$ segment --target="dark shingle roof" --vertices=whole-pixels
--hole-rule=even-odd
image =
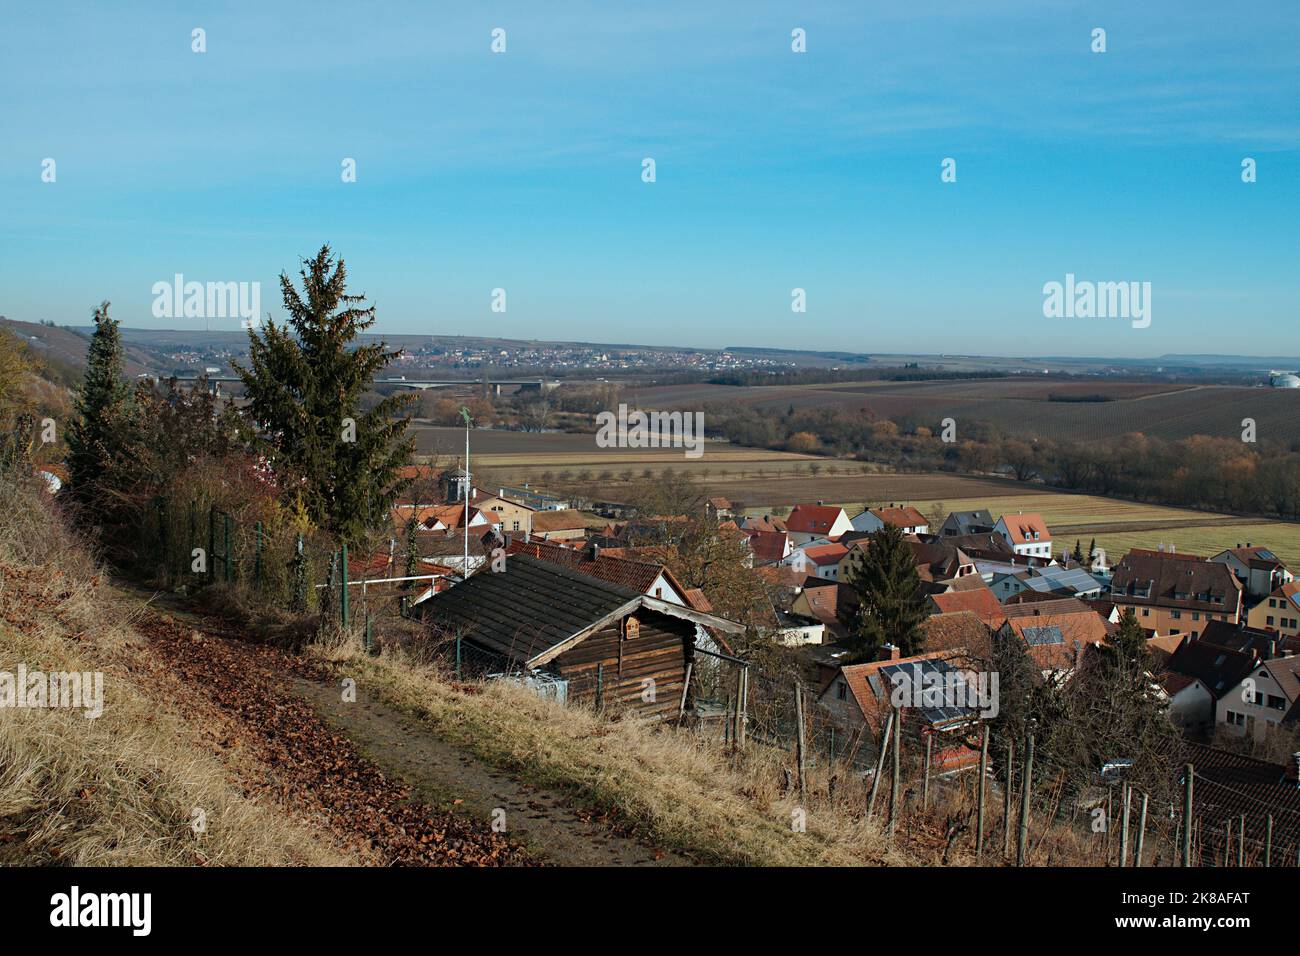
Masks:
[[[527,661],[641,596],[631,588],[613,584],[520,553],[510,556],[503,572],[482,572],[456,586],[438,594],[421,605],[425,619],[449,631],[458,631],[465,640],[515,661]]]
[[[1184,674],[1201,680],[1217,700],[1234,688],[1250,671],[1255,661],[1255,655],[1238,650],[1233,650],[1219,645],[1197,640],[1184,642],[1165,664],[1166,670]]]
[[[1241,584],[1224,564],[1189,559],[1186,555],[1140,553],[1134,549],[1115,567],[1111,587],[1111,598],[1120,604],[1170,606],[1187,609],[1236,614],[1240,608]]]

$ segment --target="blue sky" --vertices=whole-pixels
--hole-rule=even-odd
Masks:
[[[263,308],[281,317],[276,277],[327,241],[346,258],[353,286],[378,305],[380,331],[692,345],[745,345],[862,351],[1145,356],[1179,352],[1300,355],[1296,283],[1300,253],[1300,3],[1150,2],[682,3],[132,3],[9,5],[0,45],[0,315],[81,325],[105,297],[125,326],[183,327],[194,320],[152,318],[152,285],[160,280],[261,281]],[[1123,319],[1045,319],[1042,286],[1069,272],[1084,280],[1152,282],[1152,326],[1135,330]],[[808,313],[790,312],[791,288],[807,289]],[[792,28],[807,30],[807,54],[790,52]],[[957,183],[940,182],[942,158],[957,159]],[[340,182],[342,158],[356,158],[357,183]],[[507,313],[489,311],[494,287],[507,289]],[[507,53],[490,52],[492,28],[506,29]],[[1258,182],[1242,184],[1240,162],[1257,160]],[[1090,52],[1092,28],[1106,29],[1107,52]],[[193,28],[206,30],[207,53],[190,52]],[[642,158],[656,159],[657,182],[641,182]],[[57,182],[41,182],[41,161],[57,160]]]

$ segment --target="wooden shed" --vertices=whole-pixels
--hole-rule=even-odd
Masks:
[[[464,647],[500,664],[500,670],[548,673],[566,682],[566,698],[571,702],[591,702],[598,697],[605,705],[625,707],[645,716],[677,714],[688,666],[694,660],[696,624],[728,633],[744,633],[742,624],[663,600],[523,554],[509,556],[503,572],[484,570],[420,605],[424,619],[448,635],[458,635]]]

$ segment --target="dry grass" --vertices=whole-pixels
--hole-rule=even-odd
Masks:
[[[387,649],[382,657],[370,658],[349,644],[313,647],[316,656],[340,669],[391,704],[421,719],[437,736],[538,786],[565,791],[589,807],[613,812],[643,838],[713,864],[776,866],[807,865],[914,865],[923,861],[890,847],[876,825],[862,820],[863,792],[857,781],[841,782],[834,800],[828,798],[825,771],[810,773],[808,801],[801,806],[796,795],[782,793],[783,767],[791,765],[787,753],[754,746],[741,759],[724,753],[720,747],[693,734],[632,719],[609,720],[586,708],[566,707],[503,683],[455,685],[437,668]],[[798,809],[806,810],[805,832],[796,832],[793,822]]]
[[[198,729],[180,719],[133,678],[129,665],[140,641],[121,612],[114,609],[94,563],[79,540],[67,532],[31,491],[0,482],[0,568],[3,572],[4,604],[0,608],[0,669],[13,674],[21,662],[30,670],[104,672],[103,715],[90,720],[78,709],[0,709],[0,862],[7,863],[94,865],[223,865],[332,864],[344,862],[337,852],[278,812],[247,799],[200,741]],[[206,833],[196,834],[192,825],[196,808],[206,814]]]
[[[751,743],[741,755],[691,731],[630,718],[612,720],[584,707],[566,707],[500,681],[458,685],[439,667],[387,646],[380,658],[364,655],[356,641],[336,635],[330,643],[313,645],[310,653],[388,703],[421,720],[434,735],[536,786],[568,792],[578,803],[611,814],[644,840],[685,854],[707,864],[757,866],[973,866],[974,774],[933,782],[931,807],[919,807],[919,765],[903,772],[911,803],[905,802],[894,838],[884,833],[884,809],[889,801],[887,780],[873,821],[865,820],[866,785],[840,765],[810,767],[805,799],[784,791],[785,771],[794,768],[790,753]],[[1103,865],[1102,840],[1082,826],[1045,825],[1044,807],[1038,807],[1031,822],[1029,866]],[[1014,837],[1010,857],[1004,857],[1000,789],[990,780],[983,865],[1009,865],[1014,862]],[[797,832],[792,823],[803,809],[805,832]]]

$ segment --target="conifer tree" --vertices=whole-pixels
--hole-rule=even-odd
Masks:
[[[405,434],[410,417],[402,413],[413,400],[411,396],[390,396],[363,412],[362,398],[376,377],[399,353],[386,351],[384,342],[356,345],[357,336],[375,323],[375,308],[363,306],[364,296],[347,293],[345,264],[326,245],[301,269],[301,293],[284,272],[279,279],[289,321],[281,326],[268,319],[259,331],[250,328],[250,368],[235,367],[248,392],[248,411],[271,449],[272,464],[284,487],[299,490],[312,522],[347,541],[358,542],[365,531],[387,522],[389,511],[401,487],[397,471],[411,460],[415,442]]]
[[[886,524],[881,530],[872,535],[863,560],[851,573],[849,582],[856,592],[860,603],[858,626],[853,641],[857,659],[868,659],[873,651],[887,643],[897,646],[905,657],[919,652],[922,639],[920,626],[927,616],[924,600],[919,591],[920,582],[913,553],[904,539],[902,529]]]
[[[95,329],[89,347],[86,373],[75,403],[75,412],[67,437],[68,451],[69,493],[78,504],[97,509],[99,519],[115,505],[112,493],[121,483],[119,476],[127,465],[131,450],[131,390],[123,379],[123,350],[117,321],[109,317],[109,302],[105,301],[94,312]]]

